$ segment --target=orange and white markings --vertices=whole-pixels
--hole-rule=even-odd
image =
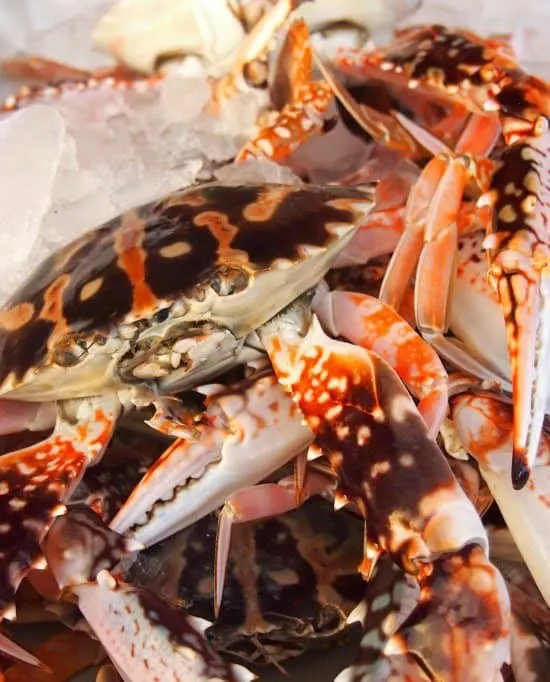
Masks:
[[[145,234],[146,222],[135,212],[126,212],[121,219],[121,225],[115,236],[115,249],[118,255],[118,266],[123,270],[132,286],[133,300],[132,309],[138,317],[154,307],[157,301],[146,280],[145,268],[146,252],[142,245]]]
[[[495,680],[499,674],[502,664],[509,661],[510,651],[510,604],[504,580],[496,568],[489,563],[485,551],[475,544],[471,544],[451,554],[446,555],[433,562],[433,569],[421,586],[418,612],[424,616],[420,620],[413,614],[390,640],[385,651],[390,654],[401,654],[411,652],[421,657],[434,678],[458,681]],[[473,618],[469,609],[462,610],[467,603],[476,612]]]
[[[45,102],[60,99],[67,94],[92,91],[100,89],[117,90],[135,89],[142,92],[153,88],[167,76],[162,73],[145,76],[121,65],[93,72],[77,69],[68,65],[33,56],[20,59],[18,58],[2,61],[2,72],[8,72],[12,77],[35,81],[35,85],[21,87],[16,94],[8,96],[0,105],[0,113],[12,112],[36,102]]]
[[[437,435],[446,412],[448,399],[447,374],[437,353],[399,314],[378,299],[362,294],[340,291],[335,291],[316,298],[314,309],[318,314],[322,323],[328,328],[333,336],[343,336],[353,343],[376,353],[389,363],[415,396],[420,399],[418,408],[433,435]]]
[[[241,161],[252,158],[266,158],[276,161],[284,161],[299,147],[310,138],[322,132],[324,125],[324,115],[334,98],[332,87],[326,81],[312,81],[312,54],[307,27],[303,20],[297,20],[290,28],[281,49],[279,60],[286,71],[287,100],[280,111],[271,122],[261,128],[237,155],[236,160]]]
[[[0,528],[0,612],[6,614],[14,594],[23,578],[39,559],[40,544],[56,516],[62,515],[65,511],[65,504],[78,484],[87,466],[101,457],[111,437],[120,408],[118,401],[115,396],[105,396],[79,406],[76,427],[60,418],[53,433],[48,439],[29,447],[3,456],[0,461],[0,517],[2,521]]]
[[[252,158],[266,158],[276,161],[281,161],[287,158],[306,141],[323,130],[324,125],[323,116],[333,99],[333,94],[330,88],[319,83],[314,83],[304,86],[301,92],[299,101],[286,105],[279,114],[274,121],[262,128],[251,141],[246,144],[236,157],[237,162]]]
[[[479,516],[455,479],[443,455],[428,431],[412,400],[393,370],[374,352],[325,337],[315,317],[305,338],[289,329],[289,319],[265,329],[262,339],[281,382],[292,393],[306,420],[315,431],[317,442],[328,456],[338,481],[338,496],[355,504],[365,518],[367,547],[374,546],[389,553],[405,571],[415,576],[424,594],[417,620],[408,621],[394,640],[402,646],[396,653],[417,650],[417,642],[428,648],[428,639],[423,638],[424,628],[445,628],[452,643],[459,642],[459,653],[443,656],[437,651],[422,650],[425,661],[438,675],[448,679],[457,665],[463,665],[468,640],[478,638],[484,642],[473,659],[477,668],[488,675],[478,679],[492,679],[507,656],[507,622],[509,606],[502,579],[487,558],[487,537]],[[451,567],[457,570],[475,554],[475,564],[490,577],[481,591],[472,564],[459,578],[467,586],[454,591]],[[453,620],[453,613],[463,594],[475,605],[480,618],[473,623],[471,617],[460,621]],[[369,577],[373,569],[373,558],[368,552],[360,569]]]
[[[546,377],[550,362],[550,289],[548,276],[550,259],[548,220],[549,201],[550,135],[548,128],[550,109],[550,85],[523,71],[512,54],[499,43],[468,32],[437,26],[423,26],[404,30],[389,47],[368,51],[341,51],[336,61],[347,74],[366,77],[377,75],[390,84],[407,86],[429,97],[442,98],[453,106],[448,122],[451,129],[459,125],[465,110],[473,113],[455,146],[455,155],[467,155],[467,170],[482,195],[476,210],[459,218],[454,204],[463,191],[464,181],[446,172],[425,210],[424,244],[420,247],[418,234],[408,230],[394,253],[380,297],[398,310],[398,301],[404,290],[403,280],[409,280],[418,259],[416,315],[419,327],[454,364],[485,379],[491,368],[441,342],[446,329],[446,302],[453,271],[453,255],[456,248],[456,233],[481,227],[488,233],[485,245],[491,264],[489,280],[498,295],[507,330],[507,347],[511,362],[515,411],[514,428],[514,454],[510,473],[517,489],[526,484],[537,451],[548,393]],[[434,154],[441,141],[398,114],[399,122]],[[497,163],[487,158],[499,138],[507,145]],[[435,158],[424,170],[421,181],[425,181]],[[434,300],[432,290],[443,292]]]

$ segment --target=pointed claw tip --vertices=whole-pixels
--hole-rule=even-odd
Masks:
[[[525,486],[529,479],[531,471],[527,461],[526,452],[523,450],[519,452],[514,452],[513,457],[511,475],[513,488],[516,490],[520,490]]]

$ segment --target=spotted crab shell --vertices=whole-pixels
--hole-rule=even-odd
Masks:
[[[336,254],[344,247],[372,206],[370,195],[352,188],[260,184],[256,185],[209,185],[184,191],[127,212],[69,244],[43,262],[0,311],[0,394],[27,400],[49,400],[70,397],[83,397],[123,387],[116,366],[122,355],[134,352],[131,339],[117,353],[110,351],[109,340],[124,338],[127,330],[144,335],[160,325],[205,322],[230,331],[232,338],[242,339],[323,278]]]

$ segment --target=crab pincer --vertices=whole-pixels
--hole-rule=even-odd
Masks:
[[[549,392],[547,379],[550,368],[550,233],[547,226],[550,201],[550,132],[540,136],[528,138],[509,147],[502,154],[501,167],[494,173],[487,198],[494,210],[493,228],[484,243],[492,261],[489,270],[489,280],[497,294],[504,315],[511,368],[514,403],[514,436],[512,466],[512,480],[515,488],[522,488],[527,481],[538,451]]]
[[[80,610],[102,643],[123,680],[171,679],[175,682],[236,682],[240,680],[250,680],[253,676],[241,667],[228,664],[213,651],[202,635],[203,623],[146,588],[125,582],[115,570],[121,560],[132,548],[132,544],[105,526],[99,517],[89,510],[70,511],[55,523],[48,536],[45,546],[45,555],[59,585],[76,596]]]
[[[366,539],[378,549],[375,553],[386,552],[420,583],[421,600],[400,634],[404,652],[410,648],[436,676],[448,680],[486,680],[495,678],[508,655],[509,602],[502,577],[487,559],[488,542],[484,528],[475,510],[456,481],[441,451],[429,433],[411,398],[395,373],[381,358],[365,349],[327,338],[315,317],[309,318],[309,303],[302,298],[261,328],[259,333],[281,383],[293,396],[337,475],[340,500],[353,502],[367,521]],[[430,634],[442,631],[449,646],[441,646],[450,656],[443,657],[417,644]],[[361,570],[368,577],[372,571],[372,552],[367,552]],[[468,641],[482,641],[482,646],[469,650]],[[465,599],[469,607],[463,615],[457,608]],[[455,583],[460,584],[460,591],[451,589]],[[442,594],[455,595],[448,600]]]

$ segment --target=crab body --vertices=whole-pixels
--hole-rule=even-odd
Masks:
[[[215,186],[178,194],[127,213],[53,254],[5,305],[0,315],[0,391],[3,396],[39,401],[82,397],[135,384],[182,390],[216,372],[236,358],[245,337],[296,296],[315,284],[329,267],[333,248],[341,249],[353,232],[347,226],[352,215],[344,197],[364,198],[364,194],[335,189],[318,192],[310,188]],[[208,373],[201,368],[211,365]]]

